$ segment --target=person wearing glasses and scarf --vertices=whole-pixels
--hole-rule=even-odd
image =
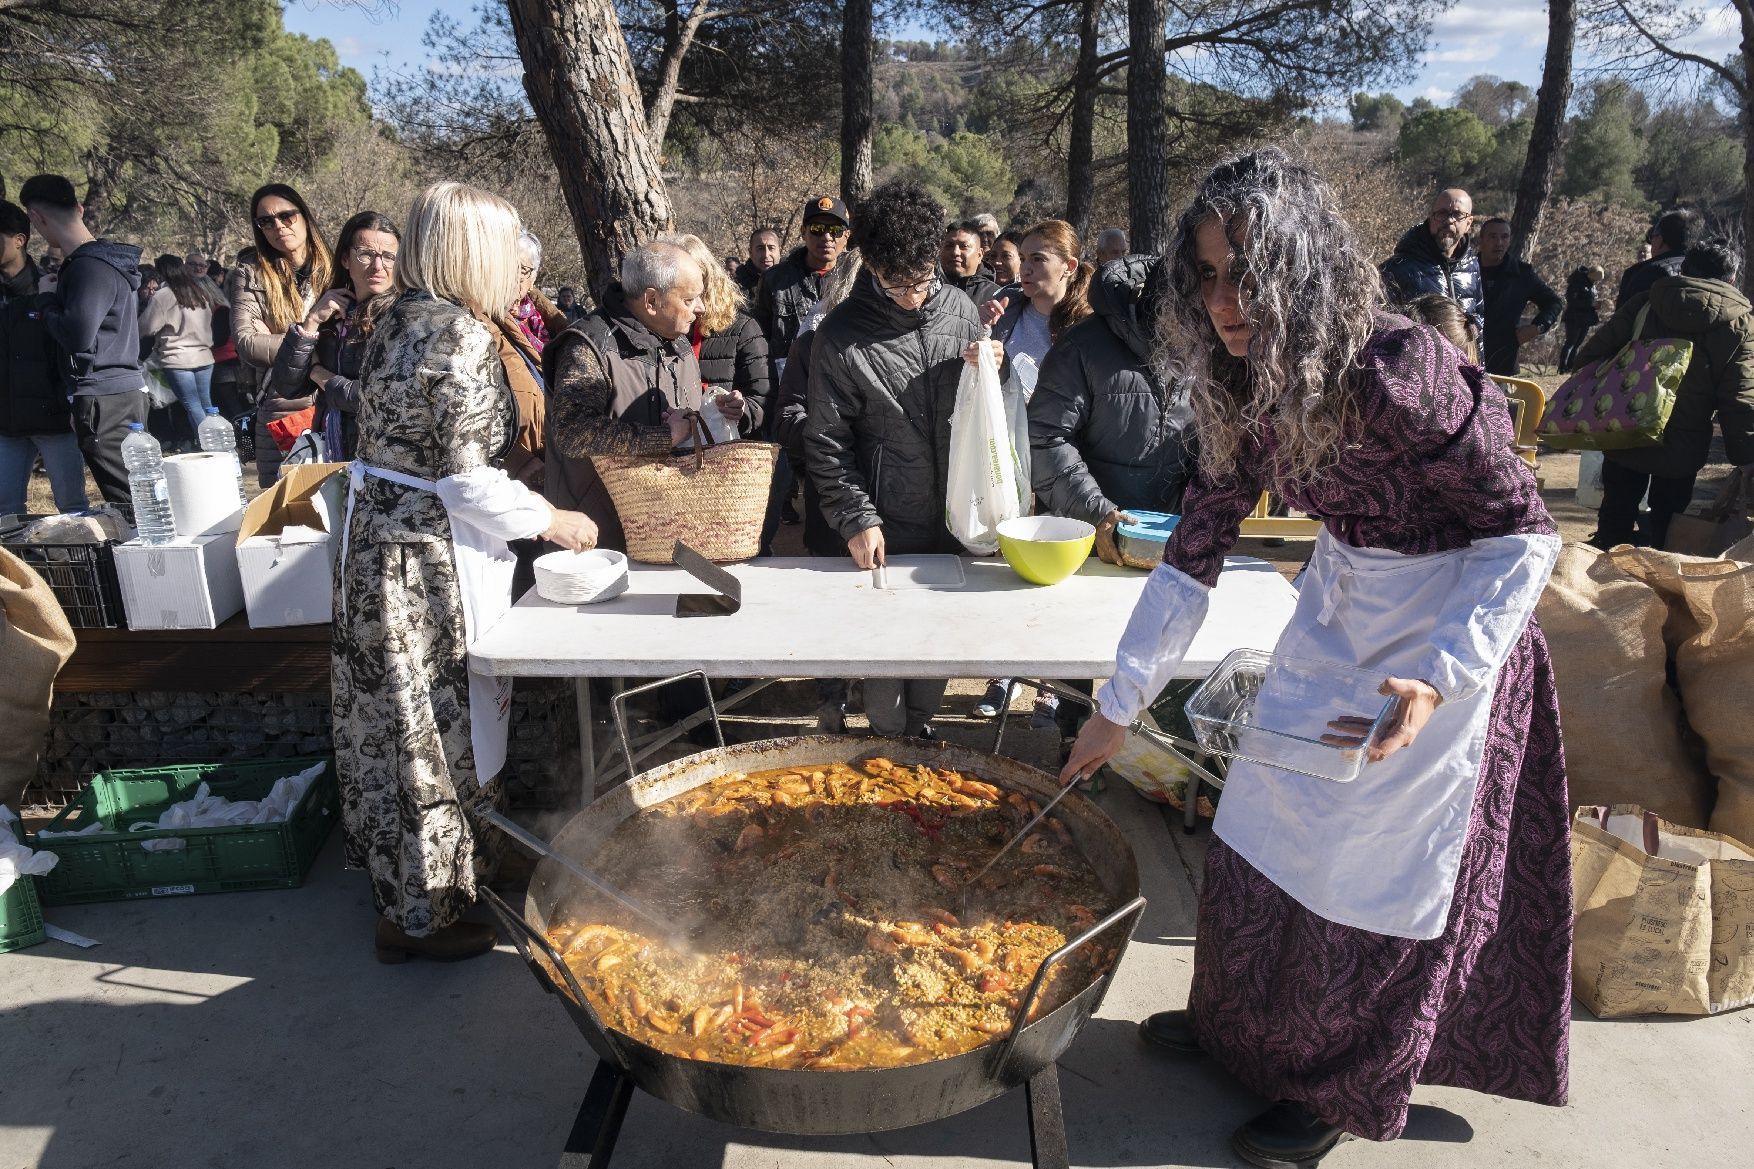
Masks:
[[[823,512],[861,570],[884,563],[888,554],[961,553],[944,520],[953,409],[963,364],[976,362],[983,325],[968,295],[946,284],[936,262],[945,224],[944,208],[919,184],[897,181],[880,187],[861,203],[854,234],[865,268],[848,297],[815,328],[803,441],[807,468],[820,496]],[[867,679],[864,685],[866,713],[875,734],[925,736],[945,690],[945,680]],[[1002,344],[991,341],[1005,377]]]
[[[807,201],[802,212],[804,243],[763,275],[755,299],[754,316],[767,339],[769,353],[775,358],[772,385],[783,372],[783,360],[824,289],[825,282],[847,242],[849,216],[843,200],[827,195]]]
[[[395,275],[400,243],[398,228],[388,217],[370,210],[357,213],[342,226],[335,249],[335,273],[329,289],[317,300],[305,318],[288,329],[269,374],[267,390],[275,398],[292,401],[308,399],[314,390],[320,397],[316,428],[324,435],[329,461],[352,460],[357,445],[358,381],[367,342],[378,320],[396,299]]]
[[[251,199],[255,260],[243,266],[232,289],[232,323],[237,352],[251,391],[261,388],[256,400],[255,457],[260,486],[268,487],[277,480],[283,451],[267,428],[269,424],[313,407],[313,394],[290,399],[277,396],[267,379],[289,328],[306,317],[320,293],[331,285],[332,256],[303,197],[290,186],[273,182],[258,189]]]

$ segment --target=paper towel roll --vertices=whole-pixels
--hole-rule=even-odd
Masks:
[[[234,454],[216,452],[201,452],[167,456],[164,462],[176,533],[181,536],[196,536],[237,530],[241,526],[242,510],[239,504],[239,464]]]

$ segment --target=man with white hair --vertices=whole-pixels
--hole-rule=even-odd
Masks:
[[[705,276],[691,256],[672,242],[657,241],[628,252],[621,265],[620,283],[607,289],[600,309],[563,329],[542,352],[549,396],[544,496],[558,508],[585,512],[599,527],[599,547],[625,551],[625,533],[591,460],[594,456],[630,454],[662,459],[690,436],[686,412],[702,410],[703,394],[699,365],[687,334],[704,311]],[[717,400],[714,407],[736,422],[746,413],[741,395],[733,393]]]
[[[1129,254],[1129,241],[1125,231],[1117,227],[1109,227],[1100,232],[1097,238],[1095,262],[1098,269],[1112,261],[1123,258]]]
[[[1451,298],[1480,325],[1484,325],[1483,279],[1479,259],[1470,233],[1473,223],[1472,197],[1463,189],[1452,188],[1439,191],[1431,202],[1427,219],[1409,229],[1400,239],[1392,256],[1381,265],[1385,296],[1391,305],[1405,305],[1424,295],[1436,294]]]

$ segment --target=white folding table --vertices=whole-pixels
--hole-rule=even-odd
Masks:
[[[963,558],[964,585],[948,589],[882,589],[847,559],[771,557],[727,567],[742,586],[741,608],[730,616],[676,617],[677,597],[714,591],[679,568],[634,565],[626,594],[594,605],[556,605],[529,591],[472,649],[473,668],[494,676],[575,678],[586,794],[596,789],[589,678],[660,678],[693,671],[717,678],[1102,678],[1112,673],[1114,651],[1147,575],[1091,560],[1077,575],[1053,587],[1031,586],[1000,560]],[[1272,649],[1293,611],[1296,593],[1279,572],[1262,560],[1234,556],[1225,562],[1208,614],[1176,677],[1203,678],[1230,652],[1239,648]],[[914,559],[899,556],[891,561],[892,585]]]

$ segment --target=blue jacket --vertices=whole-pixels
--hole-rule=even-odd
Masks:
[[[44,310],[43,323],[70,363],[71,390],[76,395],[104,395],[143,390],[145,383],[141,367],[138,325],[139,247],[98,239],[80,246],[67,257],[59,275],[57,290]]]

